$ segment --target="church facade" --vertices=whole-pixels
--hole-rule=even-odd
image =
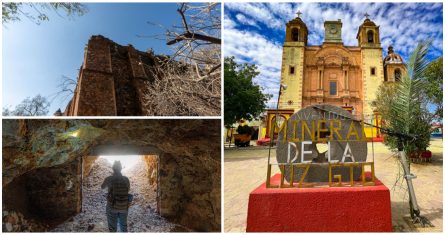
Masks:
[[[395,53],[392,47],[388,47],[388,54],[384,59],[380,39],[379,27],[365,15],[366,19],[358,28],[356,38],[358,42],[358,46],[346,46],[342,40],[342,20],[324,22],[325,35],[323,45],[308,45],[309,29],[299,16],[286,24],[286,34],[283,47],[280,94],[278,100],[278,110],[293,113],[303,108],[311,105],[325,103],[342,107],[351,112],[358,118],[368,119],[376,114],[370,103],[375,99],[378,88],[382,83],[396,81],[406,74],[406,67],[401,57]]]

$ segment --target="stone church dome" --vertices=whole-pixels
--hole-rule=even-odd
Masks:
[[[399,54],[395,53],[392,46],[389,46],[388,49],[388,53],[386,57],[384,59],[384,64],[394,63],[398,64],[402,64],[403,63],[403,59],[402,58]]]

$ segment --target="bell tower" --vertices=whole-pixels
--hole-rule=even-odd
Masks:
[[[361,47],[369,47],[380,48],[380,43],[379,26],[377,26],[374,22],[369,19],[369,15],[367,13],[364,15],[366,18],[362,24],[360,25],[359,30],[357,34],[358,45]]]
[[[374,22],[369,19],[369,15],[365,13],[365,20],[360,26],[357,35],[358,44],[361,49],[361,66],[363,81],[363,114],[366,120],[367,116],[373,116],[373,110],[370,103],[375,100],[378,87],[382,84],[384,80],[383,61],[382,50],[380,42],[379,27]]]
[[[287,90],[280,90],[281,94],[278,100],[278,109],[293,109],[295,112],[302,108],[302,103],[304,64],[304,54],[308,39],[308,29],[306,25],[300,17],[302,13],[298,10],[297,17],[286,24],[286,33],[283,48],[281,75],[281,85],[286,86]]]
[[[285,43],[288,42],[300,42],[304,44],[302,45],[307,45],[308,35],[308,31],[307,27],[300,17],[301,13],[302,14],[299,10],[297,13],[297,17],[286,24],[286,34]]]

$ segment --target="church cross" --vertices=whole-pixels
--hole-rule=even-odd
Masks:
[[[371,16],[367,13],[366,13],[363,15],[367,18],[365,19],[369,19],[369,16]]]
[[[298,10],[297,13],[296,12],[298,19],[302,13]]]

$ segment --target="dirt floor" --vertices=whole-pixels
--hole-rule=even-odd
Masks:
[[[108,228],[105,211],[106,205],[106,199],[107,191],[101,190],[100,186],[106,177],[112,174],[111,164],[103,158],[98,158],[94,164],[89,176],[84,179],[83,186],[83,197],[82,212],[54,228],[51,232],[108,232]],[[145,165],[141,160],[141,163],[130,169],[123,171],[123,175],[127,176],[130,181],[130,191],[134,196],[134,200],[129,209],[128,222],[128,232],[168,232],[176,230],[176,225],[168,222],[156,213],[156,192],[155,186],[150,186],[148,182],[148,177]]]
[[[409,211],[408,196],[405,182],[398,181],[400,175],[402,171],[398,161],[388,149],[381,143],[368,144],[368,158],[372,158],[372,149],[374,149],[375,168],[376,176],[390,189],[391,197],[392,218],[393,228],[394,232],[443,232],[443,150],[442,139],[432,139],[429,149],[433,154],[433,158],[431,163],[419,163],[411,164],[411,172],[417,176],[413,181],[414,186],[419,206],[421,210],[421,215],[425,216],[434,226],[429,228],[420,228],[409,223]],[[265,182],[266,176],[268,149],[267,147],[249,147],[245,148],[237,148],[225,149],[224,156],[224,232],[245,232],[246,227],[247,209],[249,193],[261,184]],[[275,157],[275,149],[271,150],[271,158],[272,162],[276,162]],[[280,171],[275,166],[272,173],[277,173]]]

